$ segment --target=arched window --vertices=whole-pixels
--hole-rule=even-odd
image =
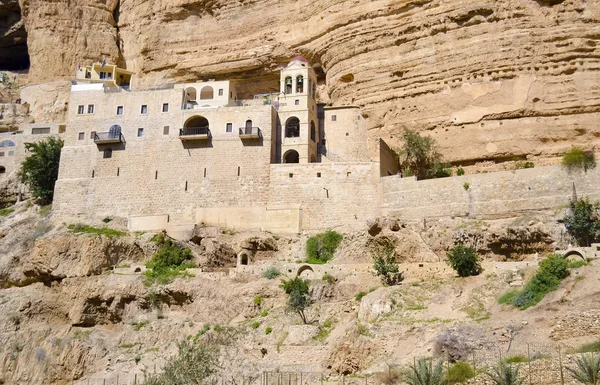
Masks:
[[[303,93],[304,87],[304,82],[302,74],[296,77],[296,93]]]
[[[290,117],[286,122],[285,136],[288,137],[299,137],[300,135],[300,124],[299,119],[295,117]]]
[[[1,142],[0,143],[0,148],[7,147],[15,147],[15,142],[11,140],[5,140]]]
[[[6,168],[4,166],[0,166],[0,174],[2,174],[6,172]]]
[[[283,163],[299,163],[299,155],[297,151],[293,150],[289,150],[289,151],[285,153],[283,161],[285,162]]]
[[[112,139],[119,138],[120,138],[121,132],[121,126],[119,125],[114,125],[110,127],[109,132],[108,138]]]
[[[286,77],[284,83],[284,93],[287,94],[291,94],[292,92],[293,87],[292,82],[292,78],[290,77]]]
[[[314,142],[316,142],[316,130],[314,121],[311,121],[310,136],[311,140]]]
[[[210,86],[206,86],[202,88],[200,94],[200,99],[203,100],[213,99],[213,96],[214,92],[212,87]]]
[[[195,88],[191,87],[189,87],[185,89],[184,101],[185,103],[189,103],[196,102],[197,97],[197,93]]]
[[[185,122],[184,127],[185,128],[199,128],[208,129],[209,127],[209,123],[207,119],[205,117],[201,116],[193,116]]]
[[[248,119],[245,124],[245,134],[247,135],[252,134],[252,120]]]

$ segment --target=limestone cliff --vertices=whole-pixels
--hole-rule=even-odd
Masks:
[[[435,0],[319,1],[212,0],[124,1],[78,0],[74,1],[20,0],[31,62],[30,82],[43,82],[71,76],[78,62],[85,63],[106,58],[139,73],[138,86],[150,86],[169,82],[214,78],[244,79],[246,94],[276,90],[277,68],[295,54],[302,54],[318,67],[320,75],[320,100],[334,104],[355,104],[362,107],[373,136],[382,136],[394,146],[403,127],[427,131],[437,139],[448,159],[464,165],[483,160],[500,161],[526,156],[552,158],[574,145],[600,150],[600,75],[600,2],[580,0],[519,0],[495,1]]]

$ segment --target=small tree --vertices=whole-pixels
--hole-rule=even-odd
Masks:
[[[462,245],[458,245],[449,250],[447,254],[448,258],[448,262],[453,269],[458,273],[460,277],[465,277],[479,274],[482,270],[478,257],[475,251],[472,247],[467,247]]]
[[[594,154],[591,152],[586,152],[576,147],[574,147],[563,155],[562,161],[562,165],[566,168],[568,172],[582,170],[586,172],[590,169],[595,168],[596,164]]]
[[[427,137],[423,137],[418,133],[412,130],[408,129],[403,132],[402,138],[404,142],[403,146],[398,151],[402,173],[406,176],[416,176],[418,180],[434,178],[437,174],[440,176],[447,176],[446,166],[441,161],[441,156],[437,150],[437,145],[434,139]]]
[[[281,287],[288,296],[288,309],[299,314],[304,324],[308,323],[305,311],[312,303],[309,292],[309,288],[310,284],[308,280],[304,280],[299,277],[287,280],[282,280]]]
[[[431,360],[419,359],[416,363],[410,366],[410,370],[406,377],[406,383],[410,385],[446,385],[447,381],[443,373],[443,365],[441,361],[434,365]]]
[[[205,380],[215,373],[218,367],[218,349],[213,345],[198,340],[191,342],[184,339],[178,346],[178,355],[169,359],[163,368],[163,372],[158,374],[148,374],[143,384],[146,385],[180,385],[203,384]]]
[[[325,231],[327,232],[317,234],[309,238],[306,243],[307,261],[308,263],[317,264],[323,264],[332,258],[343,237],[343,235],[334,231]]]
[[[563,221],[568,232],[577,242],[581,246],[588,246],[592,243],[600,240],[600,206],[598,203],[594,204],[585,199],[581,199],[575,202],[571,201],[570,204],[569,210]]]
[[[495,385],[523,385],[523,380],[519,378],[519,365],[509,365],[501,362],[496,366],[492,367],[492,371],[487,373],[488,376],[492,381]]]
[[[576,367],[567,367],[567,369],[570,373],[573,378],[583,384],[588,385],[596,385],[600,384],[600,355],[596,354],[596,355],[593,354],[589,355],[583,355],[575,360]]]
[[[395,251],[393,247],[389,247],[378,253],[375,258],[373,267],[375,271],[376,276],[379,276],[384,285],[391,286],[398,284],[403,280],[403,272],[399,272],[399,266],[396,261]]]
[[[52,202],[55,183],[58,178],[58,174],[61,150],[64,144],[63,140],[55,137],[50,137],[42,141],[35,143],[25,143],[25,148],[30,154],[23,162],[19,173],[21,182],[27,184],[32,195],[40,205],[44,205]]]

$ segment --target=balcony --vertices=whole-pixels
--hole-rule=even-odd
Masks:
[[[179,131],[179,137],[181,141],[188,140],[206,140],[210,139],[210,131],[208,127],[189,127],[185,128],[181,128]]]
[[[260,138],[261,132],[259,127],[243,127],[239,128],[239,135],[240,139],[244,140],[247,139],[256,139]]]
[[[122,143],[124,142],[124,138],[120,131],[115,132],[111,131],[107,132],[101,132],[95,133],[93,139],[94,139],[94,143],[99,144],[103,144]]]

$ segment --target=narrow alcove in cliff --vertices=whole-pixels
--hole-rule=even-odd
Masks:
[[[8,2],[0,4],[0,71],[5,70],[15,71],[28,70],[30,65],[27,43],[27,33],[22,18],[21,9],[17,0],[9,0]]]

